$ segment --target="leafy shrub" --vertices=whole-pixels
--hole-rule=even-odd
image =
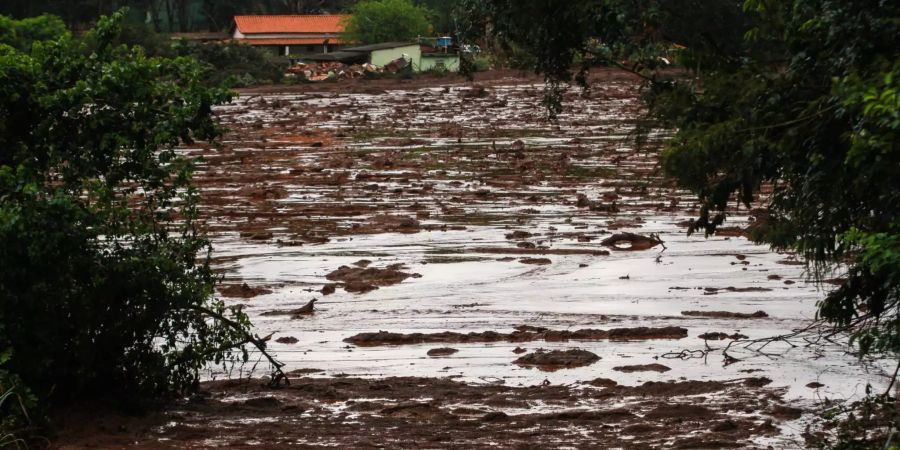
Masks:
[[[229,87],[243,87],[261,84],[271,84],[281,82],[288,64],[286,60],[267,50],[235,42],[221,43],[217,42],[201,43],[184,41],[176,44],[174,50],[177,55],[194,57],[206,66],[205,78],[210,84],[217,85],[224,82],[233,83]]]
[[[13,396],[29,406],[27,386],[43,404],[101,396],[141,402],[189,392],[197,386],[200,369],[208,364],[247,359],[245,344],[263,345],[249,333],[249,320],[240,311],[229,309],[212,297],[216,277],[209,266],[210,246],[195,224],[197,195],[190,185],[193,163],[177,154],[173,147],[196,139],[213,140],[221,133],[212,116],[212,106],[228,101],[231,94],[224,89],[205,87],[202,68],[193,58],[149,58],[141,49],[115,45],[121,13],[101,20],[96,29],[78,42],[66,34],[53,41],[35,43],[30,53],[0,46],[0,268],[0,395],[5,396],[0,412],[11,413]],[[18,415],[0,428],[0,437],[19,427],[22,416]]]
[[[26,50],[30,49],[33,43],[45,40],[56,39],[69,33],[64,23],[60,18],[50,15],[44,15],[17,21],[5,16],[0,16],[0,44],[5,44],[21,50]]]

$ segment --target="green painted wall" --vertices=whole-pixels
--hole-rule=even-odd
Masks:
[[[444,70],[452,72],[458,72],[460,65],[460,59],[458,55],[448,55],[422,55],[420,64],[419,65],[419,71],[426,71],[436,69],[442,65]]]
[[[381,67],[399,58],[404,54],[408,55],[411,59],[414,67],[419,67],[421,56],[421,48],[417,45],[410,45],[408,46],[372,51],[370,54],[370,63],[375,65]]]

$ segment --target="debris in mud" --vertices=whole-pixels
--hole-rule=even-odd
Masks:
[[[519,262],[523,264],[536,265],[547,265],[552,263],[551,259],[545,258],[526,258],[528,257],[519,259]]]
[[[747,236],[747,232],[745,229],[738,227],[718,227],[715,231],[715,235],[723,237],[743,237]]]
[[[709,332],[698,335],[698,338],[706,340],[723,340],[727,339],[736,340],[746,339],[749,337],[739,333],[734,333],[730,335],[724,332]]]
[[[524,348],[520,347],[517,346],[512,352],[515,354],[520,354],[525,353],[528,351]]]
[[[344,341],[358,346],[409,345],[427,343],[462,343],[485,342],[527,342],[534,341],[563,342],[571,340],[591,341],[608,339],[616,340],[680,339],[687,336],[687,329],[679,327],[666,327],[654,328],[650,327],[620,328],[608,330],[593,329],[565,330],[550,330],[546,328],[522,325],[516,328],[516,331],[509,333],[501,333],[493,331],[462,333],[448,331],[428,334],[422,333],[416,333],[404,334],[385,331],[362,333],[344,339]]]
[[[613,367],[613,370],[626,373],[643,372],[647,372],[649,371],[663,373],[671,370],[671,368],[661,364],[652,363],[654,364],[638,365],[633,365],[619,366]]]
[[[400,264],[395,264],[384,268],[364,267],[356,267],[342,266],[326,275],[325,278],[331,281],[335,281],[342,282],[345,291],[353,293],[364,293],[377,289],[381,286],[387,286],[401,283],[408,278],[418,278],[422,275],[414,273],[408,273],[400,271],[403,266]]]
[[[300,340],[295,337],[289,336],[285,336],[287,337],[281,337],[276,339],[275,341],[279,343],[286,344],[295,344],[299,342],[299,341]]]
[[[813,389],[818,389],[824,387],[825,385],[821,383],[817,382],[811,382],[807,384],[806,387]]]
[[[646,250],[664,243],[658,236],[654,235],[647,236],[626,232],[624,233],[617,233],[607,238],[600,242],[601,245],[617,250],[626,251],[633,251]]]
[[[747,292],[768,292],[773,290],[771,288],[757,287],[745,287],[741,288],[731,287],[721,288],[706,287],[704,290],[704,295],[715,295],[722,291],[742,293]]]
[[[261,287],[252,287],[245,283],[240,284],[224,285],[219,287],[220,294],[226,297],[235,298],[252,298],[258,296],[272,293],[273,291],[269,289]]]
[[[433,357],[440,357],[449,356],[454,354],[458,352],[458,350],[453,348],[433,348],[435,349],[430,349],[427,353],[428,356]]]
[[[335,293],[337,285],[333,283],[328,283],[323,286],[320,292],[324,295],[329,295]]]
[[[763,311],[757,311],[753,313],[742,313],[722,311],[682,311],[681,314],[686,316],[697,317],[732,319],[750,319],[767,318],[770,316]]]
[[[513,363],[522,366],[532,366],[544,371],[553,371],[565,368],[572,368],[590,365],[600,360],[599,356],[591,352],[582,349],[554,350],[548,351],[540,349],[535,352],[525,355],[513,361]]]
[[[301,319],[306,316],[313,315],[315,310],[314,304],[319,300],[313,299],[308,302],[302,307],[297,309],[291,310],[278,310],[265,312],[260,315],[265,316],[274,316],[289,315],[293,319]]]

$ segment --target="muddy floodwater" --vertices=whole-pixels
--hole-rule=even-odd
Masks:
[[[736,207],[718,236],[686,235],[688,221],[697,215],[695,198],[662,177],[658,154],[669,134],[655,131],[639,149],[632,138],[642,111],[635,79],[603,72],[586,95],[573,89],[557,122],[547,121],[541,105],[542,86],[531,79],[497,78],[479,84],[431,80],[396,85],[309,86],[287,92],[247,93],[216,112],[229,130],[222,147],[184,148],[184,154],[204,157],[196,182],[204,196],[203,216],[215,243],[215,266],[225,277],[219,294],[230,304],[242,304],[260,336],[272,335],[269,348],[292,375],[290,387],[271,391],[254,382],[214,381],[205,386],[206,397],[130,430],[130,445],[271,447],[292,446],[459,448],[536,446],[582,448],[793,448],[804,445],[804,433],[823,399],[861,399],[867,384],[886,386],[885,369],[877,362],[858,360],[839,339],[810,346],[803,336],[762,346],[748,341],[802,329],[814,318],[816,303],[841,276],[819,286],[808,281],[801,261],[750,242],[743,236],[761,211]],[[263,362],[208,374],[216,379],[266,373]],[[725,357],[720,350],[736,339]]]

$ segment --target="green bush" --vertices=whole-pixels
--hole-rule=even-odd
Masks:
[[[60,18],[50,15],[44,15],[17,21],[5,16],[0,16],[0,44],[5,44],[21,50],[29,50],[34,42],[52,39],[56,39],[69,33],[64,23]]]
[[[250,334],[248,317],[212,298],[216,276],[209,267],[210,245],[195,225],[197,194],[190,185],[193,163],[176,153],[175,146],[198,139],[211,141],[220,135],[211,108],[230,99],[229,91],[206,86],[202,68],[193,58],[149,58],[141,49],[115,45],[122,12],[110,19],[105,17],[82,41],[67,36],[34,45],[29,53],[0,45],[0,268],[0,412],[0,442],[10,440],[25,418],[21,407],[34,406],[30,392],[39,399],[41,409],[53,403],[100,397],[140,403],[186,393],[198,386],[199,371],[209,363],[247,360],[245,345],[262,343]]]
[[[195,58],[206,66],[205,78],[211,85],[217,85],[224,82],[231,83],[228,87],[243,87],[261,84],[272,84],[281,82],[288,64],[286,60],[264,49],[234,42],[221,43],[217,42],[202,43],[183,41],[176,44],[174,48],[176,54]]]

